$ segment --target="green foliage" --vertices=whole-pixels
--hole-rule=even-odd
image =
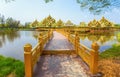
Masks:
[[[120,6],[120,0],[76,0],[76,1],[80,6],[81,9],[86,10],[87,10],[91,13],[95,15],[101,14],[107,11],[111,11],[111,9],[115,8],[119,8]],[[47,3],[52,1],[54,0],[43,0]]]
[[[0,27],[4,27],[5,25],[5,19],[4,15],[0,15]]]
[[[0,27],[3,28],[18,28],[20,25],[20,21],[18,21],[12,18],[12,17],[5,19],[4,15],[0,15]]]
[[[24,71],[24,67],[23,63],[18,60],[16,60],[16,63],[15,61],[13,65],[15,70],[15,75],[16,73],[17,77],[24,77],[24,73],[25,75]]]
[[[14,0],[5,0],[6,3],[7,1],[7,3],[12,1],[16,1]]]
[[[47,27],[52,27],[53,25],[54,23],[55,25],[56,20],[49,15],[47,18],[44,18],[41,24],[42,26]]]
[[[30,26],[30,22],[26,22],[25,24],[25,28],[29,28]],[[21,25],[21,27],[22,27],[22,26]]]
[[[99,14],[103,13],[107,11],[111,11],[111,9],[115,8],[119,8],[120,6],[120,0],[77,0],[77,3],[81,5],[79,6],[83,9],[87,9],[88,10],[93,14]]]
[[[118,35],[115,37],[117,37],[117,41],[120,42],[120,32],[116,34]]]
[[[39,26],[39,23],[36,19],[31,25],[31,27],[35,27]]]
[[[69,19],[65,24],[65,26],[73,26],[73,24]]]
[[[115,27],[120,27],[120,24],[115,24]]]
[[[11,18],[7,18],[6,23],[6,27],[9,27],[14,28],[19,27],[20,21],[14,20],[14,19],[10,17]]]
[[[86,27],[87,26],[85,22],[80,22],[80,25],[78,26],[82,27]]]
[[[6,58],[2,56],[0,56],[0,77],[5,77],[10,74],[14,72],[15,72],[16,76],[17,77],[24,77],[24,66],[23,62],[22,62],[18,60],[16,60],[12,58]]]
[[[104,59],[109,58],[113,58],[120,57],[120,44],[115,44],[110,48],[101,53],[100,54],[100,58],[102,59],[106,58]]]
[[[52,1],[54,0],[43,0],[47,3]]]
[[[64,24],[62,20],[60,19],[59,19],[56,24],[56,26],[60,27],[64,26]]]

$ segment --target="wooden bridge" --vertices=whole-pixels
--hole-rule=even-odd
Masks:
[[[38,37],[38,42],[36,46],[32,48],[31,44],[26,44],[24,47],[24,54],[25,72],[25,77],[89,77],[92,75],[96,75],[98,72],[97,66],[98,64],[98,53],[99,47],[97,43],[93,43],[91,46],[92,49],[90,49],[80,43],[80,39],[77,32],[73,33],[70,32],[70,30],[67,30],[59,29],[55,31],[53,30],[48,30],[48,32],[44,33],[44,36],[41,32]],[[86,67],[88,67],[88,68],[86,71]]]

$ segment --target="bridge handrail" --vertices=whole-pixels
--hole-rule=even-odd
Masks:
[[[33,71],[34,67],[37,62],[39,58],[42,53],[42,51],[45,45],[48,41],[50,38],[51,40],[52,35],[53,35],[52,31],[48,31],[45,35],[40,34],[38,37],[38,42],[35,46],[34,48],[33,46],[33,49],[31,44],[26,44],[24,47],[24,56],[25,70],[25,76],[28,77],[32,77],[33,75]]]
[[[91,54],[88,52],[92,50],[91,49],[82,44],[79,43],[79,47],[80,46],[86,50],[87,50],[87,53]]]
[[[59,32],[63,33],[74,46],[77,54],[87,63],[89,67],[92,74],[94,74],[98,73],[98,55],[99,51],[98,53],[99,47],[97,43],[94,43],[90,46],[93,48],[89,48],[82,44],[80,42],[79,36],[77,32],[74,33],[75,36],[72,35],[74,34],[71,34],[70,30],[66,30],[68,29],[64,30],[59,30]]]

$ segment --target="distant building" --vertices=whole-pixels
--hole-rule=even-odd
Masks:
[[[94,20],[89,22],[88,25],[88,27],[114,27],[114,24],[103,17],[102,18],[102,19],[98,21],[94,19]]]

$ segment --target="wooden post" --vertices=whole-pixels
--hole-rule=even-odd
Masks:
[[[32,75],[33,72],[32,63],[32,54],[31,49],[32,51],[32,45],[30,44],[26,44],[24,47],[24,56],[25,70],[25,77],[32,77],[33,73]]]
[[[53,38],[52,37],[52,34],[53,30],[51,28],[50,33],[50,38],[49,39]]]
[[[90,63],[91,61],[90,70],[92,74],[97,74],[98,72],[98,60],[99,56],[98,53],[99,55],[98,49],[99,51],[99,45],[96,43],[94,43],[91,45],[92,49],[90,52],[91,56],[91,60]]]
[[[69,41],[70,37],[70,31],[68,29],[68,33],[67,31],[68,35],[68,37],[67,37]]]
[[[40,51],[42,51],[43,45],[43,38],[42,40],[43,36],[42,38],[42,33],[40,33],[38,38],[40,45]]]
[[[41,32],[38,36],[38,42],[40,43],[42,41],[42,37],[40,36],[42,36]]]
[[[77,32],[75,32],[75,47],[76,53],[78,53],[79,41],[79,36]]]
[[[50,30],[48,30],[48,39],[46,40],[50,39]]]

